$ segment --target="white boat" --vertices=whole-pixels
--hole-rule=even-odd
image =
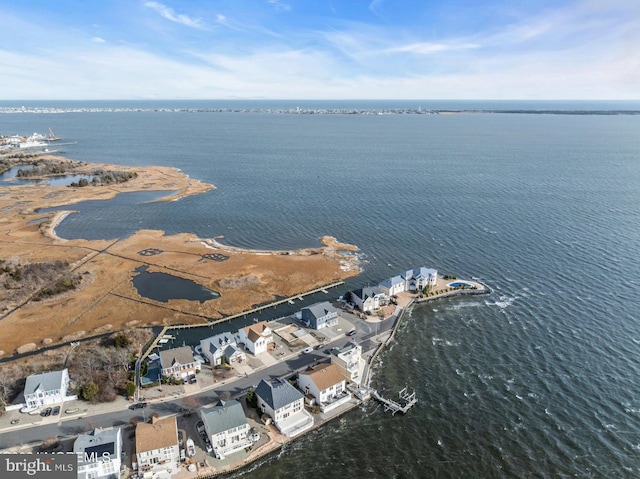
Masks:
[[[190,438],[188,438],[186,442],[186,452],[187,456],[192,457],[196,454],[195,447],[194,441]]]

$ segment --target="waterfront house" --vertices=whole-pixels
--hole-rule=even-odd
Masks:
[[[304,395],[287,381],[278,379],[271,381],[263,379],[258,385],[255,391],[258,407],[261,412],[271,417],[275,425],[282,434],[289,437],[295,436],[303,432],[312,427],[314,423],[313,418],[304,408]]]
[[[437,277],[437,270],[424,267],[406,271],[404,275],[405,283],[405,291],[421,291],[426,287],[431,287],[436,285]]]
[[[135,433],[135,446],[136,462],[134,466],[143,479],[167,479],[180,471],[180,456],[176,416],[172,416],[162,419],[152,416],[150,423],[137,423]]]
[[[262,321],[240,329],[238,330],[236,338],[238,343],[243,344],[252,354],[257,355],[267,351],[270,347],[274,347],[273,336],[271,329],[266,321]]]
[[[311,305],[302,309],[301,312],[301,319],[310,327],[317,330],[338,324],[338,314],[336,310],[329,302],[325,301]]]
[[[190,377],[195,377],[196,371],[201,370],[201,364],[195,360],[191,347],[186,346],[162,351],[160,353],[161,375],[168,376],[185,382],[189,381]]]
[[[424,267],[405,271],[403,275],[393,277],[382,281],[378,286],[387,296],[392,296],[405,291],[422,291],[426,287],[432,287],[436,285],[437,279],[437,270]]]
[[[69,387],[70,381],[68,369],[66,369],[31,375],[26,378],[25,387],[23,392],[25,405],[30,408],[36,408],[76,399],[78,398],[74,395],[67,395]]]
[[[228,455],[242,450],[251,445],[252,441],[248,438],[250,427],[244,414],[242,406],[238,401],[234,400],[226,402],[220,400],[215,406],[205,407],[200,410],[200,414],[203,422],[206,433],[210,440],[216,458],[223,459]]]
[[[351,396],[346,389],[346,380],[340,369],[334,364],[330,364],[324,363],[308,369],[298,374],[298,386],[305,394],[313,396],[317,405],[319,405],[322,412],[327,412],[349,401]]]
[[[247,358],[245,353],[239,349],[233,334],[226,332],[201,340],[200,343],[202,353],[209,361],[212,366],[220,365],[224,361],[228,364],[239,362]]]
[[[366,312],[378,309],[378,308],[387,304],[387,297],[381,288],[375,286],[371,287],[367,287],[360,289],[351,292],[351,300],[361,311]]]
[[[387,296],[393,296],[405,291],[405,287],[406,283],[403,276],[398,275],[380,282],[378,286]]]
[[[331,363],[336,365],[346,379],[360,386],[360,383],[365,365],[365,361],[362,357],[362,348],[360,345],[353,342],[348,342],[342,349],[332,350],[331,359]]]
[[[120,428],[106,429],[95,428],[91,433],[78,436],[73,445],[73,452],[77,455],[78,461],[77,475],[78,479],[118,479],[120,476],[120,471],[122,459],[122,437]]]

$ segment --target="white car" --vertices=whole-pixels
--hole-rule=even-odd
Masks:
[[[306,348],[301,352],[304,354],[308,354],[312,352],[313,350],[313,348],[309,347],[307,348]]]

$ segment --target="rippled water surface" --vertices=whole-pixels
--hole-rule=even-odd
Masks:
[[[168,113],[139,112],[42,115],[0,115],[0,134],[53,130],[75,144],[64,147],[69,156],[83,160],[139,165],[167,164],[217,186],[216,191],[170,203],[115,202],[104,208],[92,201],[88,211],[69,216],[57,230],[64,237],[114,238],[144,227],[209,236],[223,235],[229,244],[262,248],[313,247],[324,233],[359,246],[365,260],[363,273],[348,283],[363,286],[421,264],[466,278],[479,278],[494,290],[489,296],[456,299],[416,307],[401,328],[393,348],[384,354],[376,367],[375,384],[390,396],[406,385],[416,388],[419,404],[404,417],[386,415],[372,403],[305,437],[241,475],[252,477],[532,477],[640,477],[640,302],[637,297],[640,286],[640,116],[586,116],[482,114],[389,116]]]

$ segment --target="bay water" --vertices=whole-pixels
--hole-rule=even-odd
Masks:
[[[49,114],[0,114],[0,135],[46,132],[50,126],[64,141],[60,148],[72,159],[128,165],[161,165],[177,167],[190,176],[216,185],[216,190],[170,203],[146,203],[144,195],[107,202],[85,202],[79,214],[68,216],[56,230],[62,238],[117,238],[142,228],[191,233],[240,247],[280,249],[317,246],[320,235],[333,235],[360,248],[363,272],[347,282],[346,289],[372,284],[418,265],[486,283],[494,292],[486,296],[452,299],[415,307],[401,327],[394,344],[375,365],[374,385],[390,397],[406,385],[415,389],[419,402],[406,416],[386,414],[373,402],[298,440],[234,476],[258,478],[293,477],[451,478],[466,477],[640,477],[640,115],[459,114],[447,115],[305,115],[266,113],[212,113],[192,111],[151,111],[163,102],[119,102],[116,106],[136,105],[141,111],[98,111]],[[451,102],[449,108],[499,108],[488,103]],[[594,104],[572,103],[571,109],[594,109]],[[400,106],[437,108],[424,101]],[[316,102],[314,108],[345,106]],[[76,104],[51,102],[62,109]],[[261,109],[266,103],[245,102]],[[357,107],[377,107],[362,101]]]

